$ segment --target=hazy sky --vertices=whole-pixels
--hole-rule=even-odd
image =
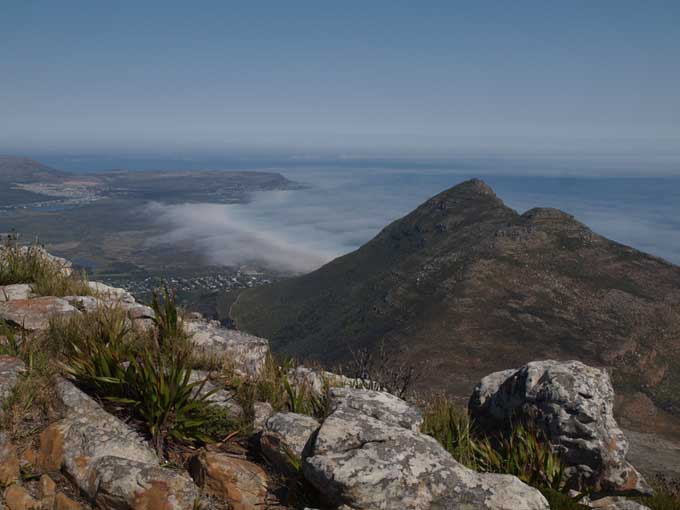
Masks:
[[[232,150],[337,151],[349,154],[447,155],[462,151],[568,152],[677,156],[680,152],[680,3],[676,1],[517,1],[443,2],[412,1],[199,1],[128,2],[3,0],[0,15],[0,151],[13,153],[68,152],[222,152]]]

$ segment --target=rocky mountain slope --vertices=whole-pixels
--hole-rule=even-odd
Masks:
[[[428,200],[409,215],[394,222],[357,251],[336,259],[315,272],[270,286],[244,291],[231,308],[231,315],[240,329],[271,339],[273,350],[305,358],[310,356],[329,364],[347,361],[351,349],[374,348],[383,338],[396,357],[424,366],[421,389],[441,388],[464,397],[484,374],[538,358],[573,359],[613,369],[613,381],[634,415],[641,406],[649,416],[631,416],[649,426],[660,409],[680,416],[680,268],[602,237],[566,213],[552,209],[536,208],[520,214],[505,205],[484,182],[475,179],[462,183]]]

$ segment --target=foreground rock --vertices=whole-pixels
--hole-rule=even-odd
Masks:
[[[19,326],[28,331],[45,330],[49,324],[49,320],[53,317],[70,315],[80,313],[77,309],[64,299],[50,296],[45,296],[28,299],[17,299],[0,303],[0,319]]]
[[[220,326],[219,322],[202,320],[188,320],[185,325],[186,331],[191,335],[191,339],[197,349],[206,354],[220,357],[232,363],[234,370],[241,375],[252,377],[259,375],[262,371],[269,353],[269,344],[267,340],[234,330],[229,330]]]
[[[366,406],[367,414],[348,405],[340,405],[322,425],[303,464],[305,478],[316,487],[330,506],[366,510],[402,509],[407,510],[435,510],[463,508],[467,510],[550,510],[546,500],[538,491],[524,484],[513,476],[480,474],[461,465],[432,438],[396,424],[395,417],[382,411],[373,412]],[[383,416],[387,421],[382,421],[374,416]]]
[[[268,419],[260,438],[261,451],[269,461],[280,470],[289,474],[296,474],[296,465],[300,464],[306,447],[311,437],[320,427],[319,422],[313,418],[308,416],[294,413],[276,413]]]
[[[649,494],[651,490],[643,478],[627,460],[628,442],[613,416],[614,393],[608,374],[603,370],[591,367],[577,361],[562,362],[549,360],[532,362],[519,369],[495,373],[482,379],[470,399],[469,411],[476,424],[486,430],[502,430],[512,421],[517,422],[528,421],[542,428],[555,448],[562,452],[568,468],[569,485],[576,489],[589,489],[597,492],[631,494]]]
[[[190,468],[193,476],[197,483],[211,494],[228,501],[232,510],[260,510],[266,508],[268,488],[268,477],[262,468],[248,461],[221,453],[203,451],[192,459]]]
[[[66,380],[60,379],[56,381],[56,390],[65,418],[52,424],[41,434],[39,462],[45,470],[63,469],[83,493],[100,508],[106,510],[132,509],[137,510],[184,510],[192,508],[198,495],[197,487],[188,477],[170,469],[160,468],[158,458],[142,438],[122,422],[102,409],[97,403]]]

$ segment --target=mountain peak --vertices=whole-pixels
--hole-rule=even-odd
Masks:
[[[461,183],[453,187],[451,190],[465,191],[471,193],[475,193],[483,195],[490,195],[495,197],[496,195],[492,188],[481,179],[477,178],[472,178]]]

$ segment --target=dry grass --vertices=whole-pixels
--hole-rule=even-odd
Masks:
[[[48,257],[44,249],[37,245],[19,246],[15,238],[9,237],[0,249],[0,285],[23,284],[31,284],[33,290],[36,294],[47,296],[88,295],[93,294],[84,274],[74,274],[67,268],[63,266],[57,261]]]

